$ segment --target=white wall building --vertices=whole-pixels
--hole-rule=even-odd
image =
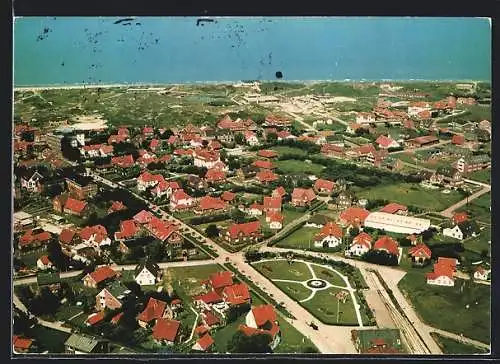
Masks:
[[[450,237],[460,240],[463,240],[463,233],[457,224],[452,228],[444,228],[442,232],[443,236]]]
[[[363,224],[367,227],[374,228],[396,233],[407,234],[418,234],[430,228],[431,223],[429,219],[425,219],[407,216],[392,214],[381,212],[373,212],[368,215]]]

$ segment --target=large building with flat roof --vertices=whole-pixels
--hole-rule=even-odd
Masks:
[[[364,222],[364,226],[367,227],[383,230],[390,232],[405,234],[417,234],[429,229],[431,223],[429,219],[425,219],[408,216],[399,215],[381,212],[373,212],[368,215]]]

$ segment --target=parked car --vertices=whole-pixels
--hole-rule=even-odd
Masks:
[[[318,330],[318,326],[313,322],[312,322],[308,325],[311,327],[315,330]]]

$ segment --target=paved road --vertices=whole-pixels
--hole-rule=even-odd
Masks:
[[[447,218],[451,218],[453,216],[453,212],[463,206],[467,204],[477,198],[491,191],[491,187],[488,186],[476,192],[464,199],[458,202],[444,210],[440,212],[441,215]]]
[[[433,328],[428,329],[432,332],[434,332],[446,337],[448,337],[457,341],[461,342],[475,346],[485,349],[490,350],[490,345],[479,341],[468,338],[446,331],[434,328]]]

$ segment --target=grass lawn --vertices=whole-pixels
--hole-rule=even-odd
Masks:
[[[479,222],[482,222],[487,224],[491,224],[491,210],[490,212],[491,204],[491,193],[487,193],[472,201],[468,204],[457,210],[458,211],[467,211],[470,217],[474,219]]]
[[[322,279],[332,284],[337,286],[344,287],[346,286],[345,282],[337,273],[330,269],[326,267],[318,265],[313,265],[311,266],[317,278]]]
[[[381,185],[373,188],[361,190],[358,194],[358,198],[375,199],[390,199],[391,201],[406,205],[411,205],[419,207],[423,209],[434,211],[441,211],[462,199],[461,193],[452,190],[449,194],[445,194],[438,190],[426,189],[418,185],[407,183],[399,183],[401,184]]]
[[[297,281],[305,281],[313,278],[311,273],[309,269],[305,263],[301,262],[293,262],[290,266],[286,260],[276,260],[274,261],[267,261],[253,264],[253,266],[263,274],[271,280],[276,279],[290,280]]]
[[[312,352],[311,348],[317,351],[317,350],[312,342],[302,334],[293,326],[283,319],[279,318],[279,323],[282,335],[280,343],[274,352],[277,353],[299,353]]]
[[[486,183],[491,183],[491,169],[485,169],[471,173],[466,176],[466,178]]]
[[[308,155],[308,153],[302,149],[298,148],[291,147],[287,146],[276,146],[271,149],[274,150],[280,156],[286,154],[291,154]]]
[[[464,248],[475,252],[480,253],[484,250],[490,250],[491,246],[492,245],[488,242],[491,241],[491,228],[485,227],[478,236],[463,241]]]
[[[485,354],[489,352],[484,349],[475,346],[460,342],[450,338],[441,335],[436,333],[431,333],[431,335],[438,345],[442,350],[444,354]]]
[[[426,323],[434,327],[458,334],[463,333],[464,336],[487,343],[490,343],[490,314],[491,310],[490,303],[491,290],[490,286],[457,279],[454,287],[444,287],[427,285],[423,272],[411,271],[397,284],[401,290],[405,293],[420,316]],[[463,284],[463,291],[460,291]]]
[[[310,294],[313,292],[308,288],[299,283],[287,282],[273,281],[273,285],[274,284],[294,300],[299,301],[303,300],[310,296]]]
[[[64,353],[64,345],[65,341],[69,338],[70,334],[42,326],[38,325],[34,325],[36,326],[28,330],[27,335],[32,338],[36,340],[38,345],[41,352],[46,351],[50,353]]]
[[[279,247],[286,248],[303,249],[307,249],[313,246],[313,242],[312,240],[317,233],[319,233],[320,229],[307,227],[302,227],[283,239],[278,242],[277,245]]]
[[[340,302],[338,308],[339,314],[337,318],[337,301],[335,294],[341,290],[333,287],[325,290],[317,291],[313,298],[311,300],[301,303],[308,311],[325,324],[334,324],[357,325],[358,323],[354,307],[352,302],[351,295],[347,296],[345,303]]]
[[[288,174],[301,174],[299,173],[319,175],[325,167],[321,165],[313,163],[308,163],[303,161],[290,159],[291,160],[279,160],[274,163],[283,173]]]
[[[215,348],[218,353],[228,353],[227,345],[231,340],[237,330],[239,325],[245,323],[245,313],[238,318],[238,319],[222,328],[219,329],[211,335],[215,342]]]
[[[201,289],[201,281],[208,278],[213,273],[225,270],[220,266],[215,264],[213,265],[207,265],[188,267],[183,267],[169,268],[164,271],[164,281],[170,281],[175,291],[183,301],[191,301],[191,297],[199,293]]]
[[[405,351],[403,346],[401,342],[401,337],[399,329],[374,329],[372,330],[362,330],[356,331],[360,341],[360,348],[361,352],[372,347],[371,340],[378,338],[383,338],[387,344],[399,350],[404,353]]]
[[[55,316],[56,321],[66,321],[83,311],[80,307],[67,304],[63,305],[65,306],[61,306]],[[82,316],[87,317],[86,313],[82,313]]]
[[[284,215],[284,219],[283,224],[286,225],[299,218],[302,216],[303,216],[303,212],[295,211],[297,210],[287,209],[283,209],[282,212],[283,217]]]

